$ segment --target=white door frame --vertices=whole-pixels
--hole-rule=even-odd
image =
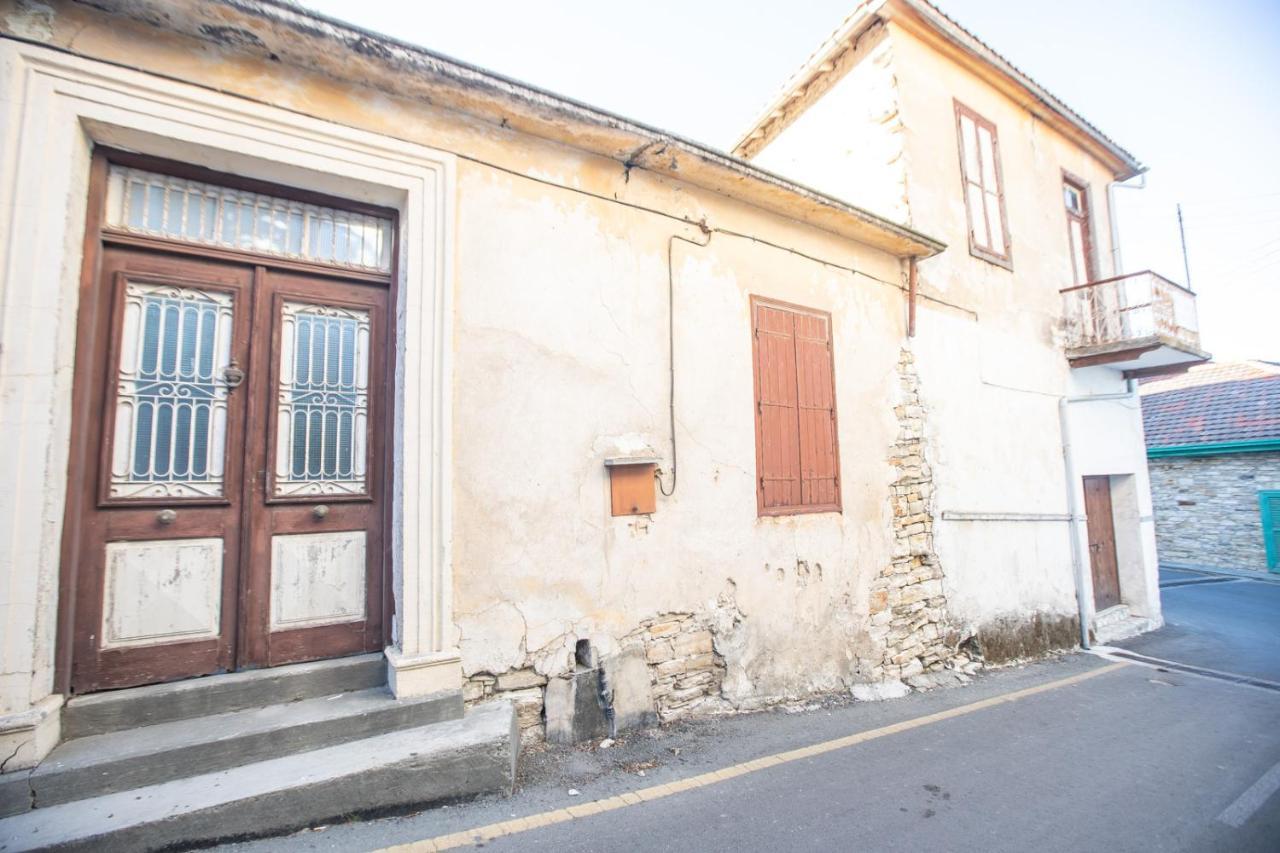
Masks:
[[[452,242],[454,225],[455,157],[447,153],[177,82],[7,39],[0,39],[0,273],[0,435],[0,542],[7,543],[0,555],[0,747],[11,730],[39,728],[56,712],[55,672],[60,550],[69,452],[72,374],[90,156],[97,143],[394,208],[400,213],[394,443],[391,580],[397,608],[388,653],[390,683],[399,696],[460,688],[461,672],[451,611]]]

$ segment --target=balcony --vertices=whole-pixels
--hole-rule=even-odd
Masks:
[[[1104,365],[1123,371],[1129,378],[1183,371],[1193,364],[1207,360],[1210,356],[1200,349],[1195,296],[1190,290],[1150,271],[1144,271],[1090,283],[1062,290],[1066,328],[1066,354],[1072,367]]]

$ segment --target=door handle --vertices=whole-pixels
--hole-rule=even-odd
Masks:
[[[327,517],[329,513],[329,508],[323,504],[318,504],[312,510],[312,516],[316,521],[320,521]]]
[[[245,375],[244,371],[239,367],[236,361],[233,358],[223,372],[224,381],[229,389],[233,389],[239,386],[244,381]]]
[[[176,521],[177,515],[175,510],[166,508],[158,512],[156,516],[156,521],[161,525],[170,525]]]

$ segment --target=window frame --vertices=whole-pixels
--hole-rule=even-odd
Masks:
[[[750,295],[750,328],[752,339],[753,413],[755,438],[757,515],[761,518],[843,512],[838,414],[837,387],[835,374],[834,329],[831,312],[766,297]],[[762,427],[761,386],[758,310],[761,306],[793,314],[819,318],[825,322],[827,331],[827,352],[831,390],[832,460],[835,498],[832,502],[769,507],[765,505],[764,480],[764,448]],[[799,355],[794,359],[797,373],[796,400],[796,453],[799,458],[799,484],[801,501],[804,493],[803,449],[799,427],[800,406],[799,395]],[[794,348],[796,337],[793,328],[792,339]]]
[[[1094,208],[1091,188],[1088,182],[1064,168],[1061,172],[1061,189],[1069,186],[1080,195],[1082,206],[1082,215],[1073,215],[1065,202],[1065,195],[1060,188],[1068,240],[1067,245],[1073,276],[1076,272],[1071,225],[1073,217],[1082,222],[1081,230],[1083,242],[1082,253],[1086,269],[1083,281],[1073,282],[1073,286],[1082,286],[1098,280],[1100,275],[1093,212]]]
[[[957,148],[963,197],[965,206],[970,255],[1012,271],[1012,243],[1008,225],[1007,206],[1002,170],[1000,144],[995,124],[955,98],[954,102]],[[994,190],[999,210],[999,222],[1005,250],[1003,254],[996,252],[991,245],[982,245],[977,242],[974,227],[974,212],[970,202],[969,185],[977,186],[983,199],[983,215],[989,236],[993,231],[986,199],[990,191],[980,173],[979,181],[971,181],[966,164],[965,145],[962,123],[963,118],[969,118],[975,125],[975,144],[977,144],[977,129],[985,129],[991,134],[995,185]],[[982,168],[980,144],[976,156],[980,172]]]

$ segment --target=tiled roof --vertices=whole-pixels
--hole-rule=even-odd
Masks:
[[[1182,375],[1144,384],[1141,389],[1142,408],[1147,447],[1160,447],[1268,440],[1280,440],[1280,365],[1254,361],[1203,365]]]

